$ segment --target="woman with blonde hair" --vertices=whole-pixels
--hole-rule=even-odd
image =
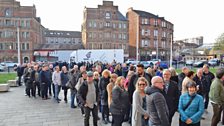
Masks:
[[[148,82],[144,77],[140,77],[137,81],[136,85],[136,89],[133,94],[132,112],[132,126],[147,126],[148,124],[148,120],[147,120],[149,116],[146,110],[146,98],[147,96],[144,90],[148,86]]]
[[[124,117],[127,110],[127,106],[129,106],[129,97],[128,92],[124,89],[123,85],[124,87],[125,78],[123,76],[119,76],[121,77],[118,77],[116,81],[115,86],[112,91],[112,102],[110,106],[110,110],[112,115],[112,126],[122,126],[123,120],[124,122]]]
[[[118,77],[117,74],[113,73],[114,74],[111,74],[110,82],[107,86],[108,98],[108,105],[110,108],[111,101],[112,103],[112,89],[114,88],[117,77]]]
[[[102,72],[102,76],[99,81],[99,86],[100,98],[101,104],[102,120],[104,124],[110,123],[111,121],[109,119],[109,112],[108,101],[108,97],[107,86],[110,82],[110,71],[107,69],[106,69]]]

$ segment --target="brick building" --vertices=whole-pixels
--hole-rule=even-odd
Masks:
[[[169,60],[170,56],[171,38],[173,34],[173,24],[165,19],[164,17],[160,17],[157,15],[151,14],[151,13],[139,10],[134,10],[133,8],[129,8],[127,14],[127,18],[129,22],[129,57],[136,58],[136,42],[138,42],[139,51],[138,52],[139,56],[138,56],[140,60],[149,60],[157,57],[156,56],[157,51],[158,49],[158,58],[164,60]]]
[[[81,32],[77,31],[67,31],[55,30],[51,30],[45,29],[44,34],[44,44],[40,44],[38,48],[34,50],[34,60],[37,61],[52,61],[64,60],[69,59],[70,53],[78,49],[83,49],[81,34]]]
[[[36,10],[35,6],[22,6],[21,7],[20,2],[13,0],[0,0],[0,62],[5,61],[11,61],[18,62],[18,56],[17,31],[17,27],[19,30],[19,34],[20,44],[21,52],[20,50],[21,55],[20,60],[21,58],[21,62],[29,62],[33,60],[33,52],[35,48],[37,48],[38,44],[43,43],[43,36],[42,32],[44,28],[41,24],[40,19],[39,17],[36,17]]]
[[[128,42],[129,38],[128,33],[128,22],[127,20],[121,13],[118,9],[118,6],[114,6],[112,1],[103,1],[103,5],[98,5],[98,8],[84,8],[84,17],[82,25],[82,38],[83,44],[86,49],[124,49],[124,53],[125,57],[128,57]]]

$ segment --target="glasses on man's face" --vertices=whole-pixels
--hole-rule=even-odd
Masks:
[[[154,82],[157,83],[165,83],[162,81],[158,82]]]
[[[138,86],[145,86],[147,84],[143,83],[139,83]]]

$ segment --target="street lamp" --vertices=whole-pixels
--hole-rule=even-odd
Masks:
[[[171,38],[170,51],[170,67],[172,67],[172,51],[173,39],[173,34],[171,32],[170,36],[171,34]]]
[[[137,21],[136,26],[136,61],[140,60],[138,59],[139,53],[139,18],[137,15],[136,20],[137,20],[136,23]]]
[[[19,29],[19,25],[17,28],[17,37],[18,51],[18,64],[21,64],[20,53],[20,40]]]

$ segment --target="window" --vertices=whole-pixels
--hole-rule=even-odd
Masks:
[[[154,36],[158,36],[158,30],[154,30]]]
[[[156,19],[154,19],[154,25],[157,26],[158,24],[158,20]]]
[[[119,37],[117,37],[121,40],[122,39],[122,35],[123,34],[119,33]]]
[[[145,34],[145,30],[143,28],[141,34],[142,32],[142,36],[146,35]]]
[[[4,37],[3,36],[3,32],[1,30],[0,32],[0,38]]]
[[[11,20],[6,19],[5,21],[5,25],[8,26],[12,25],[11,24]]]
[[[29,43],[26,43],[26,49],[29,50],[30,48],[29,47]]]
[[[110,22],[106,22],[105,25],[105,27],[109,28],[110,26]]]
[[[5,16],[7,17],[11,17],[12,15],[12,10],[8,8],[5,10]]]
[[[92,24],[91,20],[88,24],[88,25],[91,29],[92,26]]]
[[[148,47],[149,45],[149,40],[143,39],[141,41],[141,47]]]
[[[162,37],[166,37],[166,32],[164,31],[163,30]]]
[[[22,19],[21,24],[22,25],[20,26],[25,27],[24,21]]]
[[[27,20],[26,23],[26,27],[29,28],[30,28],[30,21]]]
[[[123,34],[123,40],[126,40],[127,36],[126,34]]]
[[[111,13],[110,12],[106,12],[105,17],[107,19],[111,19]]]
[[[96,28],[97,27],[96,22],[93,22],[93,27]]]
[[[126,23],[124,23],[123,26],[124,29],[128,28],[127,27]]]
[[[149,24],[149,20],[146,18],[142,18],[142,24]]]
[[[162,21],[162,27],[166,27],[166,22],[164,21]]]
[[[25,43],[22,43],[22,50],[25,50]]]
[[[19,21],[17,19],[15,22],[15,26],[19,26]]]
[[[149,29],[145,31],[145,35],[148,36],[150,36],[150,30]]]
[[[122,23],[119,23],[119,29],[123,28],[122,27]]]

